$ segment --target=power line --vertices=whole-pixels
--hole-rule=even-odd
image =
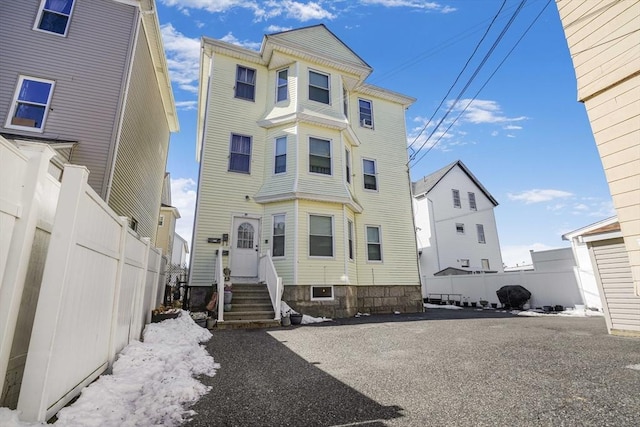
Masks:
[[[537,21],[548,6],[552,0],[548,0],[547,2],[532,22],[503,59],[481,87],[474,95],[472,99],[467,104],[465,107],[451,123],[435,142],[434,144],[430,146],[424,154],[409,167],[413,167],[421,161],[439,142],[449,130],[458,120],[494,76],[521,41]]]
[[[502,11],[506,3],[506,0],[504,0],[498,11],[494,16],[485,32],[473,50],[472,54],[469,57],[453,83],[450,87],[447,92],[442,99],[432,115],[428,121],[408,147],[409,150],[427,128],[436,114],[451,92],[464,72],[486,37],[491,29],[496,20]]]
[[[528,0],[522,0],[505,26],[483,58],[481,62],[476,68],[474,72],[458,95],[453,103],[451,104],[446,112],[417,151],[410,156],[408,164],[415,159],[415,158],[425,146],[460,100],[462,96],[466,91],[478,74],[494,51],[512,24],[526,2]]]

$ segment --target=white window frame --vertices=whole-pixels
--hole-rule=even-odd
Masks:
[[[288,90],[288,73],[289,69],[288,68],[284,68],[276,71],[276,91],[275,95],[276,103],[282,102],[287,100],[289,99]],[[287,75],[285,79],[284,78],[285,82],[284,84],[280,84],[280,73],[281,73],[285,71]],[[284,98],[280,99],[279,100],[280,88],[285,88],[285,91]]]
[[[358,109],[360,126],[364,128],[370,129],[374,129],[373,108],[373,102],[370,100],[359,98],[358,101]],[[362,117],[363,114],[360,102],[369,103],[370,118],[368,123],[367,119]]]
[[[456,229],[456,233],[464,235],[465,233],[465,228],[464,223],[456,223],[455,225]]]
[[[468,259],[460,259],[461,267],[469,268],[470,266],[470,260]]]
[[[363,189],[366,191],[374,192],[378,192],[379,190],[379,182],[377,178],[378,176],[377,162],[375,159],[367,158],[362,158],[362,162],[363,184]],[[372,176],[375,178],[375,182],[376,188],[374,189],[366,188],[365,176]],[[374,174],[373,175],[365,172],[365,162],[369,161],[373,163],[374,170]]]
[[[235,81],[234,94],[234,98],[248,101],[255,102],[257,86],[257,70],[246,66],[237,64],[236,67]],[[253,77],[253,82],[251,83],[243,81],[238,80],[238,74],[240,67],[247,70],[251,70],[254,72]],[[253,86],[253,97],[249,98],[238,95],[238,83],[246,85]]]
[[[286,257],[286,214],[282,213],[272,215],[271,239],[271,252],[272,258],[280,259]],[[285,227],[284,230],[284,234],[282,234],[283,244],[283,255],[275,255],[274,247],[275,241],[275,237],[281,237],[275,234],[275,229],[276,217],[281,217]]]
[[[470,210],[475,211],[477,211],[477,205],[476,201],[475,194],[474,192],[468,192],[469,204],[469,206]]]
[[[159,217],[158,226],[160,227],[164,227],[164,223],[165,217],[164,215],[160,215]]]
[[[281,136],[274,139],[274,164],[273,171],[274,175],[286,174],[287,170],[287,146],[288,142],[286,136]],[[285,160],[284,167],[284,171],[279,172],[276,170],[277,166],[277,162],[278,154],[277,150],[278,146],[278,142],[284,140],[284,150],[285,150],[283,155]]]
[[[453,205],[454,208],[461,208],[460,191],[456,189],[452,189]]]
[[[76,0],[72,0],[72,4],[68,15],[55,11],[49,10],[45,10],[45,7],[47,0],[41,0],[41,1],[34,25],[33,30],[47,33],[62,37],[66,37],[67,36],[70,25],[76,2]],[[45,29],[40,28],[43,17],[45,13],[50,13],[58,15],[67,17],[67,22],[64,33],[59,33]]]
[[[355,261],[355,232],[353,220],[347,219],[347,254],[349,261]]]
[[[308,69],[308,99],[311,101],[320,103],[326,105],[331,105],[331,75],[326,73],[311,69]],[[328,97],[328,102],[319,101],[311,98],[311,87],[327,91]],[[311,84],[311,73],[322,75],[327,77],[327,88],[322,87]]]
[[[483,270],[490,270],[490,264],[489,259],[481,259],[481,263]]]
[[[351,151],[345,148],[345,166],[346,182],[349,184],[353,183],[352,182],[352,170]]]
[[[366,254],[366,258],[368,263],[383,263],[383,251],[382,246],[383,248],[382,241],[382,227],[379,225],[365,225],[365,236],[366,250],[367,248]],[[380,260],[373,260],[369,259],[369,244],[376,244],[379,246],[380,254]],[[368,228],[374,228],[378,229],[378,234],[379,242],[370,242],[368,238]]]
[[[335,299],[334,295],[334,286],[332,285],[311,285],[310,288],[310,300],[313,301],[328,301],[333,300]],[[315,288],[330,288],[331,290],[331,296],[329,297],[314,297],[313,294],[313,289]]]
[[[483,224],[476,224],[477,235],[478,239],[478,243],[482,244],[486,244],[486,237]]]
[[[314,214],[310,213],[308,216],[308,228],[307,232],[308,240],[308,254],[309,258],[320,259],[334,259],[336,254],[335,247],[335,230],[334,217],[333,215],[319,214]],[[311,255],[311,217],[321,217],[330,218],[331,222],[331,256],[323,255]]]
[[[251,175],[251,169],[253,145],[253,139],[251,136],[234,133],[232,133],[230,137],[229,147],[229,151],[228,166],[227,172],[246,174]],[[234,136],[238,136],[244,138],[249,138],[250,148],[248,156],[249,158],[249,164],[248,171],[232,170],[231,165],[232,150],[233,138]],[[245,155],[240,153],[236,153],[240,155]]]
[[[28,76],[24,75],[20,75],[18,81],[14,94],[5,127],[8,128],[43,133],[51,103],[53,93],[55,86],[55,81]],[[29,104],[44,107],[44,113],[42,117],[42,122],[40,127],[36,127],[13,124],[12,122],[14,118],[19,104]],[[20,101],[19,98],[22,86],[25,81],[32,81],[50,84],[50,88],[46,104],[26,101]]]
[[[309,136],[308,141],[308,173],[315,175],[322,176],[333,176],[334,167],[333,166],[333,145],[332,140],[324,138]],[[311,140],[313,139],[329,143],[329,151],[330,169],[330,173],[328,174],[320,172],[315,172],[311,171]],[[315,154],[312,154],[317,157],[322,157]]]

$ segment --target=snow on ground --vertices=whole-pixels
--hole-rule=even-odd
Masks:
[[[577,310],[570,308],[560,312],[544,312],[543,310],[533,309],[525,311],[514,310],[510,312],[519,316],[534,317],[548,316],[567,317],[603,317],[604,313],[599,311],[589,310]]]
[[[211,339],[211,333],[194,322],[188,312],[182,311],[181,317],[147,325],[144,331],[144,342],[132,342],[122,350],[113,366],[113,374],[103,375],[82,391],[78,400],[58,413],[56,426],[87,427],[91,426],[110,427],[151,425],[178,426],[195,413],[187,408],[211,389],[193,378],[200,375],[213,376],[219,366],[200,343]],[[17,411],[12,411],[7,408],[0,408],[0,427],[35,426],[44,424],[19,422]]]
[[[310,324],[323,322],[327,321],[331,321],[332,319],[324,317],[314,317],[307,315],[303,315],[302,319],[300,324]],[[300,314],[291,308],[285,301],[281,301],[281,317],[287,316],[291,314]]]
[[[443,305],[427,303],[423,303],[423,307],[430,309],[443,309],[456,310],[460,310],[464,308],[454,305],[449,305],[447,304]]]

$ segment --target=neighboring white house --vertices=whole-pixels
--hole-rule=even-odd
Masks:
[[[612,226],[617,223],[617,217],[614,216],[570,232],[563,235],[562,239],[570,242],[572,251],[577,265],[578,275],[584,295],[585,303],[588,307],[596,307],[602,310],[602,302],[595,275],[594,270],[587,243],[584,239],[584,235],[590,233],[595,230],[602,229],[602,227]]]
[[[462,161],[458,160],[412,184],[417,241],[418,246],[421,271],[423,277],[446,274],[470,274],[476,272],[504,272],[495,218],[493,209],[499,204],[496,200],[469,170]]]
[[[171,258],[171,265],[183,266],[187,266],[187,256],[189,252],[189,249],[187,240],[183,238],[175,232],[173,243]]]

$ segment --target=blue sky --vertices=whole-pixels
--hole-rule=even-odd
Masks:
[[[499,203],[495,213],[504,262],[509,266],[530,262],[529,251],[567,246],[561,235],[615,214],[601,164],[584,106],[577,102],[575,74],[554,0],[458,0],[446,1],[398,0],[321,0],[313,1],[273,0],[156,0],[181,128],[172,138],[167,169],[171,173],[173,203],[182,213],[177,232],[190,242],[199,165],[195,161],[195,136],[200,36],[206,36],[258,50],[264,34],[323,23],[375,70],[366,82],[417,98],[406,114],[409,145],[416,150],[422,148],[411,163],[411,176],[414,181],[456,160],[462,160]]]

